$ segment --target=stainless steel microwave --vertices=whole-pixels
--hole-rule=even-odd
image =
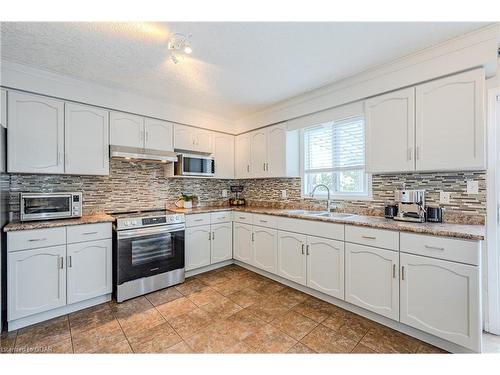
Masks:
[[[62,192],[60,193],[21,193],[20,198],[20,221],[26,221],[56,219],[80,217],[82,216],[82,192]]]
[[[178,161],[174,163],[174,171],[175,175],[184,176],[208,176],[206,177],[214,176],[215,172],[215,159],[210,156],[199,155],[193,154],[178,154]]]

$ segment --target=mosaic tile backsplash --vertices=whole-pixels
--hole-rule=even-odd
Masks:
[[[29,175],[21,174],[9,174],[10,193],[9,198],[10,210],[15,220],[19,215],[19,192],[83,191],[84,213],[101,212],[116,212],[164,208],[166,204],[173,204],[181,193],[198,195],[200,205],[219,205],[228,202],[220,196],[223,189],[229,189],[230,185],[239,184],[244,186],[243,195],[250,204],[288,208],[314,208],[321,209],[325,207],[325,201],[301,199],[301,178],[229,180],[194,178],[165,178],[163,166],[155,164],[125,162],[116,160],[110,160],[110,176]],[[444,220],[448,222],[484,223],[486,212],[486,172],[450,172],[448,173],[415,173],[391,175],[374,175],[372,179],[373,200],[336,201],[339,211],[381,216],[385,204],[394,200],[394,190],[400,189],[403,183],[410,189],[426,189],[427,204],[439,204],[439,190],[451,192],[451,203],[443,206],[445,210]],[[479,182],[479,194],[466,194],[466,180],[474,180]],[[287,190],[287,199],[281,198],[281,190]]]

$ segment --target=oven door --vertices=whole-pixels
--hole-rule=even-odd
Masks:
[[[119,285],[125,282],[162,273],[178,269],[184,268],[184,224],[176,225],[161,226],[121,231],[117,232],[117,284]]]
[[[63,218],[72,217],[72,194],[49,194],[45,195],[41,194],[21,194],[20,203],[20,221],[41,220]]]
[[[180,174],[188,176],[213,176],[215,173],[215,161],[213,157],[196,155],[183,154],[181,157],[181,169]]]

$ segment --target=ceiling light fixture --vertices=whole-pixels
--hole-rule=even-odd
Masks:
[[[168,42],[168,48],[170,51],[170,57],[173,62],[177,65],[182,59],[184,54],[189,55],[193,52],[190,40],[192,34],[188,34],[188,35],[180,33],[174,33],[170,38]]]

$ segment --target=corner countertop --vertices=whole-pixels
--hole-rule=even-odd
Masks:
[[[110,222],[114,222],[115,220],[112,216],[102,213],[93,214],[85,215],[79,218],[64,219],[60,219],[37,221],[33,221],[23,222],[17,221],[8,223],[3,229],[4,232],[8,232],[26,230],[41,229],[68,226],[78,225],[99,223]]]
[[[206,213],[221,211],[241,211],[245,212],[263,214],[317,221],[359,226],[414,233],[471,240],[484,240],[485,236],[485,226],[481,225],[446,223],[417,223],[397,221],[377,216],[368,216],[353,214],[347,217],[320,217],[300,211],[308,212],[308,210],[286,209],[267,208],[247,206],[207,206],[205,207],[197,207],[190,209],[183,209],[175,207],[167,208],[170,212],[182,213],[187,215],[191,214]]]

